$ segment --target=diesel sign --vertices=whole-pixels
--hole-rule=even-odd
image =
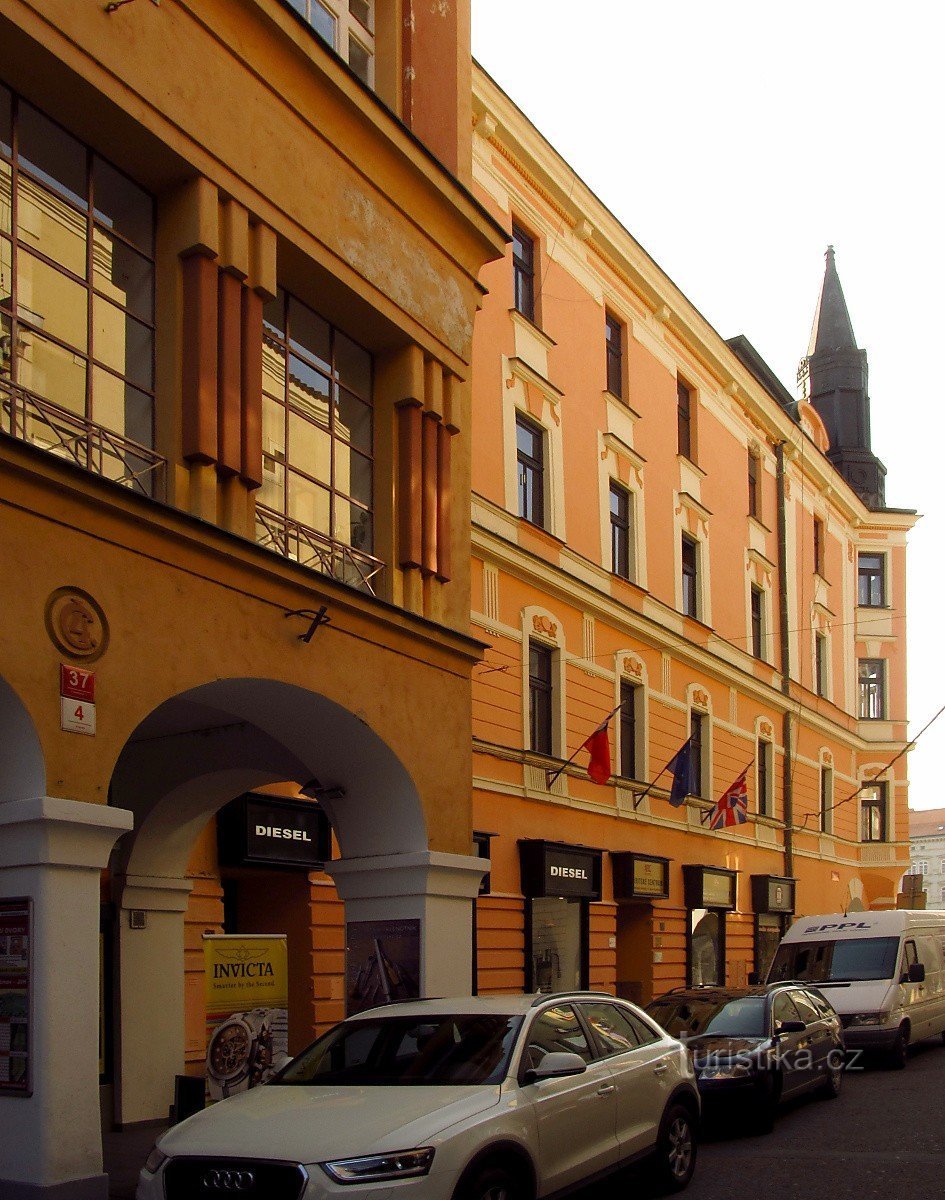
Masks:
[[[283,800],[247,793],[227,806],[218,816],[221,863],[228,865],[270,865],[310,870],[318,868],[331,858],[331,829],[326,817],[317,804],[310,801]]]
[[[600,899],[600,872],[601,852],[538,840],[526,840],[519,843],[520,849],[523,893],[528,896]]]

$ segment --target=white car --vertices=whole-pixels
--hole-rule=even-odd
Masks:
[[[663,1190],[678,1191],[687,1185],[695,1167],[699,1098],[689,1053],[639,1009],[605,994],[578,992],[554,995],[475,997],[400,1002],[349,1018],[316,1041],[268,1084],[219,1103],[168,1130],[157,1143],[139,1177],[137,1200],[394,1200],[538,1200],[606,1175],[629,1162],[648,1157]]]

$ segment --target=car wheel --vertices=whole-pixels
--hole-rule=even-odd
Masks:
[[[697,1150],[695,1124],[690,1111],[682,1104],[673,1104],[665,1112],[662,1120],[653,1163],[653,1179],[661,1192],[679,1192],[687,1186],[694,1172]]]
[[[476,1172],[467,1180],[461,1183],[457,1190],[455,1200],[525,1200],[525,1190],[522,1186],[520,1180],[515,1174],[504,1167],[497,1165],[484,1167]]]
[[[887,1062],[890,1068],[896,1070],[903,1070],[907,1064],[909,1038],[907,1029],[903,1026],[899,1029],[896,1039],[888,1054]]]
[[[825,1098],[831,1099],[839,1096],[841,1091],[843,1078],[843,1062],[834,1057],[836,1053],[832,1050],[827,1062],[825,1078],[819,1093]]]

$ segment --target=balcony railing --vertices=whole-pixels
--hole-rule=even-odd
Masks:
[[[360,551],[273,510],[256,504],[256,528],[258,544],[297,562],[375,596],[375,584],[385,565],[382,561],[364,552]]]
[[[37,447],[140,494],[164,501],[166,486],[166,460],[148,448],[101,426],[5,379],[0,378],[0,432]]]

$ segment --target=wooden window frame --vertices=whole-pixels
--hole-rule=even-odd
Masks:
[[[518,512],[519,517],[541,528],[546,528],[546,432],[543,427],[516,411],[516,449]],[[533,438],[533,445],[538,447],[538,455],[523,450],[519,444],[519,430],[528,432]]]
[[[538,639],[529,639],[528,648],[529,653],[528,670],[529,700],[529,751],[551,757],[554,753],[555,649]],[[540,670],[536,672],[535,667],[547,666],[547,678]],[[540,710],[546,707],[546,714]],[[544,697],[540,705],[539,697]]]
[[[512,227],[513,306],[515,310],[533,324],[537,324],[536,290],[535,285],[537,239],[523,228],[518,222],[513,220]]]
[[[605,311],[606,390],[619,399],[624,400],[624,358],[625,324],[608,310]]]

